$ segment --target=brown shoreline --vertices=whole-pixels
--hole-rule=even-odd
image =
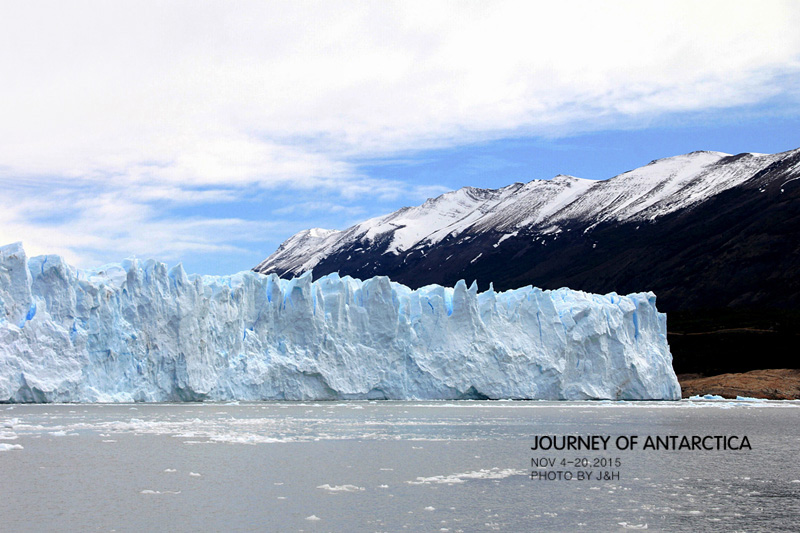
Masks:
[[[743,373],[733,373],[710,376],[704,376],[700,374],[681,374],[677,375],[682,391],[682,397],[687,398],[691,396],[711,394],[721,396],[725,398],[748,397],[778,400],[787,400],[800,399],[800,369],[766,369],[750,371]]]

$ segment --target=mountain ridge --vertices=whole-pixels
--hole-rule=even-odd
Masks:
[[[540,235],[558,234],[575,221],[592,219],[585,232],[606,221],[651,220],[685,207],[699,203],[746,180],[756,170],[760,170],[794,150],[778,154],[746,154],[730,155],[719,152],[701,151],[654,160],[642,167],[625,172],[606,180],[591,180],[560,174],[549,180],[533,180],[526,183],[517,182],[497,189],[463,187],[428,200],[419,206],[405,207],[386,215],[372,218],[343,230],[315,228],[301,231],[285,241],[278,250],[252,270],[264,273],[275,272],[281,275],[297,275],[314,268],[325,258],[358,241],[365,246],[350,247],[359,252],[391,237],[390,243],[382,252],[398,255],[415,248],[423,248],[439,243],[449,235],[457,235],[471,229],[475,232],[505,231],[507,236],[515,231],[527,230]],[[720,161],[739,164],[732,172],[713,172]]]

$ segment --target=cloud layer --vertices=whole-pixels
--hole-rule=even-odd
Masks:
[[[5,4],[0,10],[0,71],[5,73],[0,96],[0,178],[4,191],[0,203],[0,241],[23,240],[30,249],[65,252],[80,263],[97,260],[104,250],[171,256],[213,250],[229,254],[233,235],[253,231],[281,240],[299,221],[287,217],[295,204],[319,209],[324,199],[327,214],[355,209],[367,198],[413,200],[434,190],[364,176],[357,161],[516,135],[563,136],[598,129],[641,126],[670,113],[732,108],[777,100],[798,101],[800,60],[800,9],[796,2],[526,2],[404,2],[40,2]],[[257,192],[295,190],[295,201],[255,221],[237,217],[237,205]],[[214,217],[202,212],[208,205],[217,206]]]

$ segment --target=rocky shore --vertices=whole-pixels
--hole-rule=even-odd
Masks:
[[[800,399],[800,369],[767,369],[750,371],[743,373],[733,373],[710,376],[704,376],[700,374],[681,374],[677,375],[682,391],[682,397],[687,398],[691,396],[708,394],[717,395],[727,398],[734,398],[738,396],[780,400]]]

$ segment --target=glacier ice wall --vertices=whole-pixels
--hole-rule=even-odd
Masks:
[[[288,399],[445,399],[474,398],[583,399],[676,399],[681,397],[666,339],[666,316],[657,312],[653,293],[596,295],[565,289],[546,291],[528,287],[502,293],[478,292],[461,281],[453,288],[430,286],[413,291],[382,276],[363,281],[331,274],[314,282],[309,275],[289,280],[248,272],[223,277],[187,275],[180,264],[169,270],[162,262],[130,260],[94,270],[76,270],[54,255],[27,258],[21,243],[0,247],[0,401],[29,402],[73,401],[84,402]]]

